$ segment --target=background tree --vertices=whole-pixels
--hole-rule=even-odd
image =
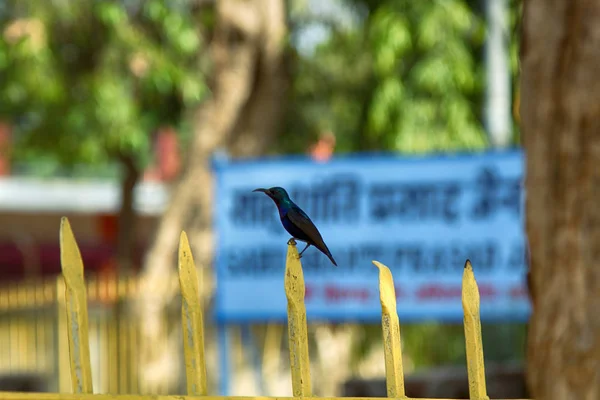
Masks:
[[[347,18],[328,16],[315,16],[301,8],[291,16],[296,29],[293,38],[309,26],[322,30],[329,38],[310,51],[297,52],[294,67],[294,84],[288,118],[289,131],[294,132],[280,141],[278,151],[296,152],[304,148],[298,145],[323,131],[332,130],[337,136],[336,148],[341,152],[366,151],[397,151],[405,153],[422,153],[439,151],[483,149],[488,143],[482,124],[483,90],[483,71],[482,54],[485,37],[485,23],[480,2],[459,0],[422,2],[397,1],[346,0],[340,6]]]
[[[181,1],[167,8],[161,0],[129,2],[114,1],[96,2],[35,2],[7,1],[0,10],[1,24],[4,28],[0,41],[0,70],[3,78],[0,82],[1,118],[12,123],[16,132],[14,157],[20,165],[33,163],[32,173],[48,175],[59,173],[63,167],[69,174],[85,165],[94,171],[119,176],[121,183],[121,204],[118,223],[117,258],[121,270],[131,267],[135,220],[133,192],[143,169],[150,159],[153,135],[161,126],[172,125],[179,128],[186,110],[200,101],[207,92],[200,69],[203,43],[191,1]],[[107,165],[121,170],[106,169]]]
[[[213,200],[211,158],[216,150],[223,148],[236,158],[263,155],[279,130],[287,84],[284,53],[287,33],[285,6],[283,0],[222,0],[215,3],[214,14],[215,23],[208,50],[212,61],[210,96],[199,108],[194,119],[194,130],[187,156],[187,162],[180,180],[173,189],[171,199],[161,219],[153,242],[145,260],[142,279],[146,282],[146,290],[142,291],[139,304],[144,338],[147,344],[142,358],[149,371],[168,356],[176,353],[176,341],[168,339],[179,333],[170,331],[161,323],[162,315],[173,296],[165,282],[174,271],[174,262],[180,230],[186,229],[198,264],[206,267],[212,264],[212,204]],[[175,377],[160,373],[152,376],[156,388],[168,386],[174,382],[164,382]],[[170,346],[158,346],[162,343],[170,343]]]
[[[600,66],[600,3],[587,0],[561,0],[551,1],[529,0],[524,3],[524,13],[521,64],[521,116],[524,144],[527,154],[527,208],[527,233],[529,239],[534,310],[529,331],[528,379],[533,399],[594,399],[600,396],[600,269],[598,263],[600,252],[600,170],[597,163],[600,158],[600,82],[597,77]]]

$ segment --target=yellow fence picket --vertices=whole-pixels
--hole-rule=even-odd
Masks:
[[[392,274],[388,267],[377,261],[372,262],[379,270],[379,279],[380,299],[382,310],[382,325],[386,378],[387,396],[391,398],[400,398],[405,397],[404,378],[402,359],[402,349],[399,320],[397,312],[395,289]]]
[[[182,298],[182,329],[184,337],[184,345],[187,385],[187,391],[189,395],[207,395],[207,384],[204,346],[203,315],[200,301],[199,282],[198,276],[186,233],[182,232],[180,237],[178,267]]]
[[[93,393],[88,331],[87,294],[84,279],[83,264],[79,249],[67,218],[63,216],[61,220],[60,235],[60,250],[62,271],[66,287],[65,295],[66,301],[67,319],[72,388],[75,393]]]
[[[488,400],[489,398],[486,393],[485,371],[480,318],[480,299],[479,290],[474,275],[471,263],[468,259],[464,267],[462,283],[462,302],[464,314],[464,325],[466,348],[467,367],[468,373],[470,399],[483,400]]]
[[[309,362],[308,342],[306,310],[304,301],[305,295],[305,285],[302,267],[295,241],[291,239],[288,244],[284,285],[288,304],[287,308],[288,316],[288,327],[290,362],[291,373],[292,377],[292,391],[294,397],[306,397],[311,396],[310,361]]]

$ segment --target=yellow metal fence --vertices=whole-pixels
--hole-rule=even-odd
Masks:
[[[0,377],[36,377],[43,382],[46,390],[64,392],[69,391],[71,387],[68,338],[66,334],[67,325],[65,281],[62,275],[58,279],[28,280],[0,287]],[[107,393],[145,393],[144,381],[139,379],[140,326],[130,306],[140,289],[141,283],[136,277],[116,279],[112,276],[88,278],[85,283],[90,317],[88,329],[92,352],[93,378],[96,389]],[[164,324],[171,325],[177,322],[178,315],[164,315]],[[178,280],[174,280],[170,285],[179,285]]]
[[[57,338],[56,331],[57,318],[56,307],[52,307],[51,303],[56,289],[53,283],[39,286],[39,290],[34,290],[30,282],[13,285],[0,293],[0,373],[5,375],[9,372],[12,376],[33,375],[50,382],[52,377],[56,383],[56,374],[55,376],[57,353],[54,344]],[[48,389],[57,389],[54,387]]]
[[[199,279],[185,231],[180,238],[178,268],[182,298],[181,317],[188,396],[169,396],[122,394],[93,394],[93,384],[89,341],[88,290],[84,278],[83,262],[68,220],[63,217],[60,232],[61,258],[64,287],[59,286],[59,292],[64,288],[64,310],[58,312],[59,325],[65,326],[65,330],[59,330],[60,353],[67,355],[72,393],[34,393],[0,392],[0,399],[15,400],[69,400],[73,399],[100,400],[168,400],[200,398],[211,400],[234,400],[236,397],[207,396],[207,372],[204,354],[204,329]],[[284,283],[288,306],[288,336],[293,398],[312,397],[308,344],[306,309],[304,301],[305,287],[302,267],[295,242],[291,240],[288,244]],[[388,398],[407,398],[405,394],[400,326],[396,308],[396,298],[393,279],[390,269],[378,261],[373,261],[379,272],[379,284],[382,313],[382,328]],[[463,273],[462,298],[470,399],[487,400],[479,307],[479,292],[471,264],[467,259]],[[255,397],[256,400],[283,400],[287,398]],[[121,349],[102,349],[116,355]],[[340,400],[344,398],[320,398],[326,400]],[[236,400],[252,399],[248,397],[240,397]],[[118,335],[122,332],[113,331],[112,335]],[[36,353],[30,358],[39,357]],[[35,349],[42,349],[42,344]],[[108,358],[114,360],[120,357]]]

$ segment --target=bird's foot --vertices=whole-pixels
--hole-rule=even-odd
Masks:
[[[303,255],[303,253],[307,250],[310,245],[308,242],[305,247],[299,254],[299,259],[301,259]]]
[[[295,245],[297,244],[294,238],[293,237],[289,239],[287,243],[289,245]]]

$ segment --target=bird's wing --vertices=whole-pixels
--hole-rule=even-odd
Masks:
[[[300,208],[294,207],[289,210],[286,215],[289,221],[305,234],[313,242],[311,243],[329,258],[333,264],[337,266],[337,264],[334,259],[325,243],[320,233],[308,216]]]
[[[298,228],[308,236],[311,241],[313,241],[315,246],[323,250],[327,249],[325,244],[320,233],[314,224],[310,219],[301,209],[297,208],[291,208],[286,214],[289,220]]]

